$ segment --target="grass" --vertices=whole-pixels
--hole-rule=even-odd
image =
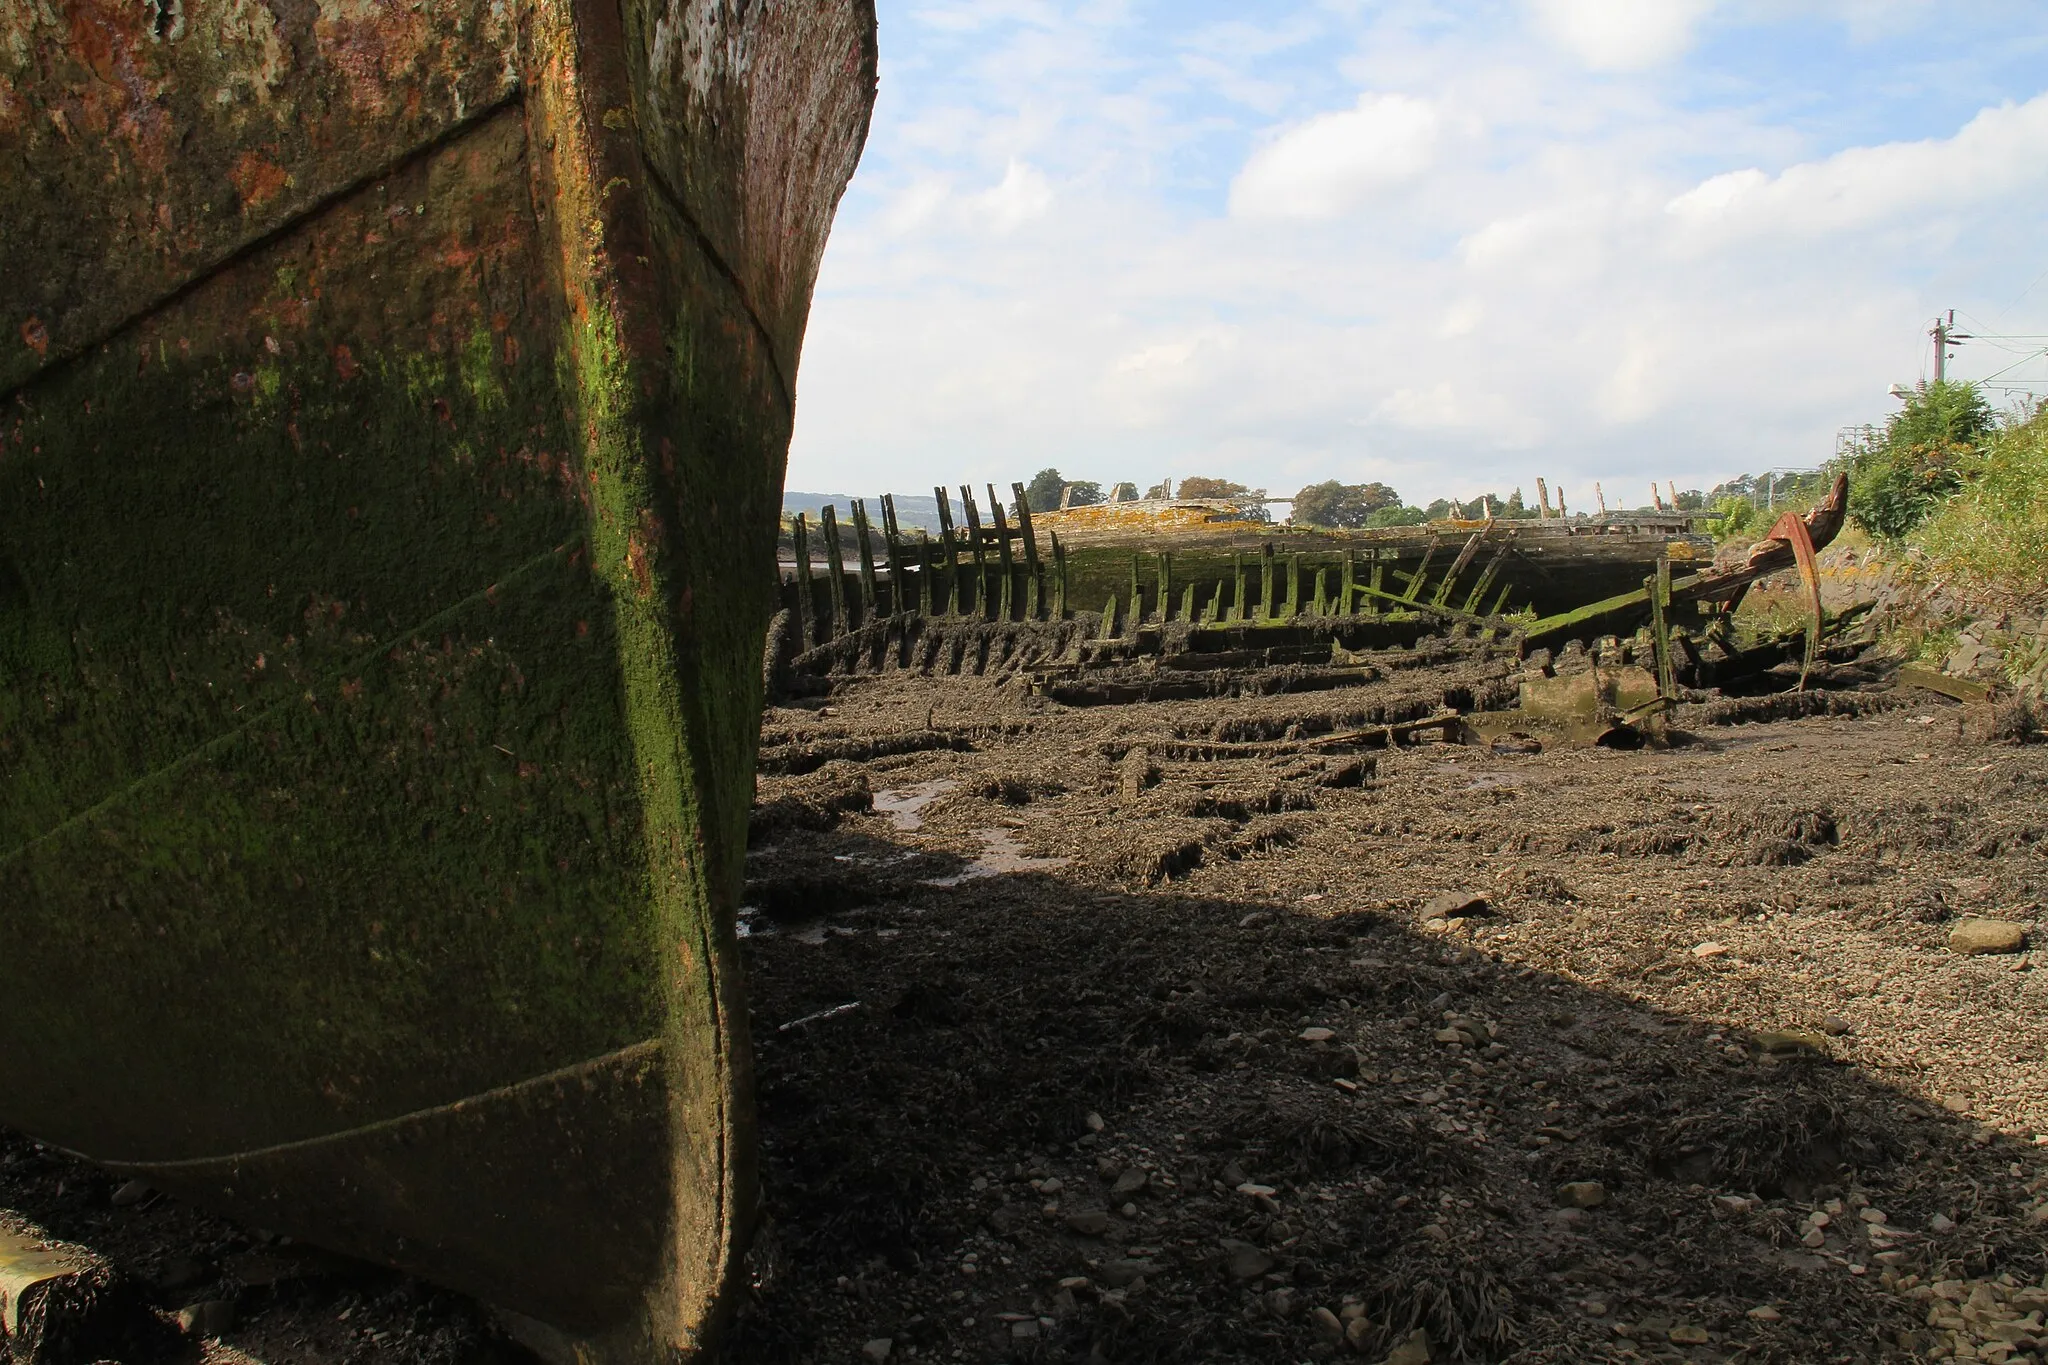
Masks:
[[[2000,430],[1973,463],[1965,483],[1914,535],[1911,541],[1933,573],[1961,581],[1991,597],[2017,603],[2048,598],[2048,406]]]

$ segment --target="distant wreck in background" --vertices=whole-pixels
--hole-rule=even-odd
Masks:
[[[878,528],[860,499],[851,504],[853,527],[841,528],[829,504],[815,528],[802,513],[790,518],[783,543],[783,612],[770,636],[769,687],[787,692],[833,676],[895,667],[942,673],[1014,673],[1057,702],[1090,704],[1335,688],[1373,681],[1390,670],[1473,650],[1515,652],[1548,671],[1554,651],[1649,678],[1648,699],[1668,705],[1681,684],[1758,669],[1783,656],[1775,643],[1751,652],[1735,642],[1731,617],[1751,582],[1796,564],[1813,589],[1813,557],[1842,527],[1847,483],[1839,478],[1825,500],[1803,516],[1785,515],[1740,565],[1715,568],[1713,544],[1681,512],[1458,522],[1353,531],[1273,525],[1229,499],[1147,499],[1036,513],[1022,484],[1012,483],[1008,505],[989,485],[986,520],[972,488],[962,486],[957,527],[950,493],[938,488],[939,534],[904,533],[885,494]],[[1798,643],[1810,668],[1826,626],[1813,591],[1811,617]],[[1615,688],[1594,686],[1592,708],[1615,707]]]
[[[278,1232],[413,1271],[499,1305],[549,1355],[618,1362],[670,1360],[696,1349],[721,1316],[750,1227],[753,1147],[748,1051],[732,962],[777,514],[804,323],[826,233],[865,138],[877,71],[871,0],[703,5],[664,0],[244,7],[90,1],[0,7],[0,394],[0,1121]]]

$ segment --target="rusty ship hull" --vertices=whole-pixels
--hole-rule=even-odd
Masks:
[[[865,137],[876,77],[872,0],[357,4],[83,0],[0,9],[0,588],[0,1121],[117,1170],[305,1240],[418,1273],[503,1308],[557,1355],[635,1362],[689,1356],[719,1321],[750,1224],[751,1099],[734,936],[777,514],[804,322],[826,232]]]

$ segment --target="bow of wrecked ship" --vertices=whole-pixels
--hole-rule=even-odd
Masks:
[[[743,1020],[733,1000],[731,920],[749,801],[775,518],[808,298],[829,224],[864,140],[876,73],[869,3],[211,6],[156,0],[0,11],[0,393],[0,1118],[48,1142],[288,1233],[432,1277],[534,1321],[536,1337],[630,1360],[690,1349],[717,1320],[749,1213],[751,1135]]]

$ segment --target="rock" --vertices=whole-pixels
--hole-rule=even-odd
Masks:
[[[1050,1177],[1035,1183],[1034,1187],[1040,1195],[1051,1196],[1059,1194],[1064,1188],[1064,1183],[1059,1177]]]
[[[1423,917],[1427,920],[1441,920],[1457,917],[1470,917],[1484,915],[1489,912],[1489,903],[1485,895],[1464,891],[1446,891],[1433,898],[1424,908]]]
[[[1673,1344],[1688,1345],[1705,1345],[1712,1339],[1707,1330],[1697,1325],[1683,1324],[1669,1329],[1668,1338]]]
[[[1297,1036],[1302,1041],[1310,1043],[1320,1043],[1327,1042],[1335,1037],[1335,1031],[1329,1028],[1317,1026],[1303,1029]]]
[[[1318,1340],[1329,1346],[1335,1346],[1343,1341],[1345,1328],[1335,1313],[1328,1308],[1319,1306],[1310,1313],[1310,1325]]]
[[[1249,1178],[1239,1163],[1235,1161],[1225,1163],[1220,1173],[1220,1177],[1225,1184],[1234,1187],[1248,1182]]]
[[[1691,951],[1693,956],[1700,959],[1707,959],[1723,955],[1730,951],[1726,946],[1718,942],[1708,941],[1696,945]]]
[[[1937,1212],[1928,1219],[1928,1228],[1935,1233],[1946,1233],[1953,1230],[1957,1226],[1953,1219],[1942,1213]]]
[[[1369,1320],[1362,1315],[1345,1318],[1345,1343],[1353,1350],[1362,1353],[1364,1349],[1364,1344],[1372,1330]]]
[[[1226,1270],[1233,1279],[1244,1280],[1254,1279],[1270,1271],[1275,1265],[1275,1259],[1252,1243],[1236,1239],[1223,1239],[1220,1244],[1226,1255]]]
[[[1949,948],[1958,954],[1971,955],[2001,954],[2021,951],[2027,944],[2026,927],[2013,921],[1972,918],[1959,921],[1949,933]]]
[[[1852,1032],[1852,1025],[1845,1019],[1836,1015],[1827,1015],[1820,1022],[1820,1031],[1827,1036],[1836,1037],[1844,1036]]]
[[[113,1191],[110,1201],[114,1207],[129,1207],[140,1203],[154,1193],[151,1187],[141,1180],[129,1180]]]
[[[1774,1323],[1782,1320],[1783,1314],[1777,1309],[1769,1305],[1761,1305],[1748,1310],[1747,1316],[1752,1320],[1767,1323]]]
[[[1252,1182],[1246,1182],[1236,1186],[1236,1192],[1251,1198],[1270,1199],[1278,1192],[1276,1187]]]
[[[1040,1323],[1035,1317],[1011,1323],[1010,1333],[1013,1340],[1037,1339],[1041,1334],[1042,1328]]]
[[[877,1338],[867,1341],[861,1348],[861,1353],[864,1359],[874,1362],[882,1362],[887,1360],[892,1352],[893,1342],[892,1338]]]
[[[1003,1236],[1013,1236],[1025,1227],[1036,1212],[1033,1206],[1021,1203],[1011,1203],[993,1210],[985,1220],[991,1231]]]
[[[1152,1260],[1121,1258],[1103,1262],[1099,1272],[1104,1282],[1115,1288],[1125,1288],[1138,1279],[1148,1277],[1156,1271],[1156,1265]]]
[[[179,1310],[176,1319],[179,1330],[188,1336],[202,1338],[217,1338],[229,1330],[234,1323],[234,1305],[231,1301],[215,1299],[198,1302]]]
[[[1088,1236],[1102,1236],[1110,1230],[1111,1224],[1110,1216],[1106,1210],[1083,1210],[1067,1214],[1065,1220],[1067,1228],[1076,1234]]]
[[[1382,1365],[1430,1365],[1432,1358],[1428,1336],[1425,1329],[1417,1328],[1379,1364]]]
[[[1592,1181],[1578,1181],[1561,1184],[1554,1193],[1559,1207],[1581,1209],[1589,1209],[1599,1207],[1607,1202],[1607,1193],[1600,1183]]]
[[[1149,1183],[1149,1173],[1141,1168],[1133,1167],[1122,1172],[1115,1181],[1112,1187],[1112,1197],[1124,1199],[1146,1189]]]
[[[1133,1203],[1127,1202],[1122,1205],[1118,1211],[1126,1220],[1135,1219],[1138,1215],[1138,1207]]]
[[[1269,1291],[1264,1297],[1264,1304],[1268,1312],[1276,1318],[1285,1320],[1291,1316],[1295,1306],[1293,1289],[1283,1287]]]
[[[1101,1133],[1106,1127],[1105,1121],[1099,1113],[1091,1111],[1085,1116],[1084,1123],[1090,1133]]]
[[[1825,1048],[1825,1037],[1807,1030],[1788,1028],[1760,1032],[1755,1037],[1755,1042],[1761,1051],[1774,1055],[1790,1055],[1822,1052]]]

